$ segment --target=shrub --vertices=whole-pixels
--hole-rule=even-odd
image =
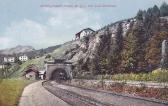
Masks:
[[[118,81],[127,80],[142,81],[149,81],[164,82],[168,82],[168,70],[164,70],[159,69],[155,70],[149,73],[145,73],[133,74],[134,73],[128,74],[120,74],[112,75],[110,78],[113,80],[120,80]]]
[[[53,57],[49,54],[47,54],[45,58],[46,59]]]

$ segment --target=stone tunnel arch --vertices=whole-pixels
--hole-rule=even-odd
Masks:
[[[46,72],[46,80],[56,80],[60,78],[60,79],[71,80],[72,78],[72,64],[67,62],[46,62],[45,66],[46,70],[45,68]]]
[[[50,80],[67,80],[68,78],[66,70],[61,68],[58,68],[54,70],[51,75]]]

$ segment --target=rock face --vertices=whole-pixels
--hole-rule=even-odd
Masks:
[[[162,43],[162,53],[161,66],[163,69],[167,69],[168,67],[168,41],[166,40],[165,39]]]
[[[107,55],[115,52],[115,46],[119,46],[117,44],[120,39],[118,38],[121,37],[125,37],[130,28],[131,24],[136,24],[136,19],[130,19],[126,20],[109,25],[93,33],[88,36],[85,36],[83,39],[72,42],[70,48],[72,49],[67,50],[63,57],[67,59],[69,60],[67,61],[73,62],[74,66],[74,70],[76,70],[76,74],[80,74],[79,70],[82,71],[91,71],[94,73],[98,73],[100,70],[99,64],[103,55]]]

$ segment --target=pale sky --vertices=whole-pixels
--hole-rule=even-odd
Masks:
[[[0,27],[0,49],[8,48],[13,47],[19,45],[29,45],[34,47],[37,49],[55,45],[60,44],[73,39],[76,32],[77,32],[84,28],[89,27],[95,30],[97,30],[102,27],[113,22],[125,19],[134,17],[139,9],[143,10],[156,5],[160,6],[162,3],[164,1],[168,3],[168,0],[0,0],[0,14],[1,12],[0,19],[1,22]],[[63,5],[69,5],[73,6],[75,5],[79,6],[81,5],[86,6],[90,5],[95,6],[108,5],[112,5],[113,6],[105,7],[85,7],[79,8],[73,7],[63,7]],[[62,5],[59,7],[51,7],[54,5]],[[41,7],[45,5],[50,6],[50,7]]]

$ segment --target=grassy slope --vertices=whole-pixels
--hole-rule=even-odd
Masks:
[[[12,78],[15,77],[13,78],[21,77],[23,75],[25,68],[31,64],[37,65],[36,66],[40,69],[38,70],[44,69],[44,61],[46,60],[45,57],[46,56],[42,57],[26,61],[26,62],[21,65],[20,64],[20,69],[12,74],[10,77]],[[69,44],[71,43],[65,43],[65,44],[55,50],[54,52],[50,53],[52,57],[57,58],[62,57],[67,49],[68,49],[70,45]]]
[[[39,69],[40,70],[44,68],[44,65],[45,57],[40,57],[40,58],[29,60],[24,63],[19,67],[21,68],[10,76],[11,77],[21,77],[23,75],[25,68],[31,64],[35,64]]]
[[[38,58],[30,60],[29,60],[21,65],[20,66],[19,70],[13,73],[10,77],[12,78],[15,77],[13,78],[21,77],[23,74],[25,69],[28,65],[32,64],[36,65],[39,69],[39,70],[44,69],[44,61],[48,60],[44,58],[46,57],[45,56],[43,57]],[[60,45],[62,46],[56,49],[56,50],[49,54],[54,58],[62,58],[63,57],[65,52],[68,50],[70,50],[72,45],[70,45],[74,42],[71,41],[66,43],[62,45]]]
[[[0,95],[0,106],[17,106],[17,105],[19,101],[19,99],[25,86],[31,82],[26,80],[9,79],[4,79],[1,83],[0,81],[0,90],[1,94]]]
[[[56,58],[60,58],[63,57],[64,53],[71,48],[71,42],[68,42],[64,44],[53,52],[54,53],[51,53],[52,56]]]

